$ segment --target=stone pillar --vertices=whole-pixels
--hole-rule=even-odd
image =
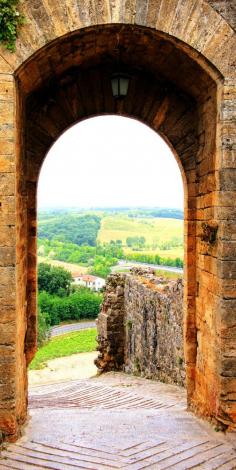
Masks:
[[[25,297],[22,305],[19,299],[24,297],[23,293],[25,288],[24,278],[20,275],[20,245],[26,244],[26,239],[21,238],[21,225],[17,211],[18,203],[17,198],[18,186],[16,177],[18,169],[18,157],[17,153],[19,149],[16,122],[17,94],[13,75],[9,71],[0,75],[0,193],[0,315],[0,429],[2,436],[13,440],[18,434],[20,425],[24,422],[26,415],[26,369],[24,353],[25,324],[24,320],[25,304]]]
[[[220,153],[218,190],[216,203],[219,223],[218,242],[219,243],[217,264],[219,280],[218,287],[220,298],[216,314],[218,315],[216,319],[219,353],[219,359],[218,370],[220,382],[220,391],[218,399],[218,412],[221,421],[233,428],[236,426],[236,313],[236,85],[232,80],[228,80],[225,85],[220,115]]]

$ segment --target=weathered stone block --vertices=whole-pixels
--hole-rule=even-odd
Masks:
[[[4,410],[0,410],[0,428],[3,433],[10,438],[11,435],[16,435],[17,429],[16,417],[14,412]]]
[[[13,196],[15,193],[15,174],[13,173],[4,173],[0,174],[0,197],[3,196]]]
[[[222,191],[236,191],[236,168],[229,168],[231,169],[226,168],[220,171],[219,172],[219,189]],[[234,202],[234,200],[233,199],[232,202],[232,206]]]
[[[222,362],[221,363],[221,375],[224,377],[235,377],[236,379],[236,357],[230,357],[228,358],[223,358]]]
[[[15,227],[14,225],[9,225],[3,226],[5,225],[1,226],[0,227],[0,246],[6,246],[10,247],[14,246],[15,240]],[[7,220],[6,221],[10,224],[14,221],[11,220],[11,217],[9,221],[9,217],[6,217]],[[0,221],[1,219],[1,213],[0,215]],[[14,217],[15,219],[15,214]]]
[[[228,328],[231,328],[236,326],[236,300],[234,299],[226,300],[228,299],[223,299],[219,301],[219,304],[217,310],[217,316],[219,328],[223,329],[224,330]]]
[[[16,342],[16,324],[15,322],[12,322],[8,323],[1,323],[0,334],[0,344],[10,346],[10,345],[14,345]]]
[[[11,266],[15,266],[16,255],[14,247],[0,247],[0,266],[4,267]]]
[[[9,305],[9,303],[6,303],[8,299],[5,299],[5,302],[2,301],[0,307],[0,325],[3,323],[9,323],[15,320],[16,319],[15,304]]]

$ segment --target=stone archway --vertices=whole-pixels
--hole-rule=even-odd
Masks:
[[[233,109],[235,86],[233,56],[234,32],[229,25],[207,2],[155,0],[144,2],[102,1],[93,6],[91,2],[68,0],[65,6],[42,0],[38,2],[24,2],[23,8],[29,21],[22,30],[15,55],[1,49],[0,64],[0,94],[3,112],[0,119],[2,200],[1,205],[1,290],[2,294],[1,317],[0,367],[2,378],[0,393],[0,431],[14,439],[26,417],[27,403],[27,387],[26,364],[34,356],[36,345],[36,190],[39,171],[48,149],[62,132],[74,123],[90,116],[113,113],[133,117],[140,120],[162,135],[173,149],[184,174],[186,198],[185,217],[185,347],[189,406],[204,416],[214,417],[232,428],[236,422],[235,322],[232,314],[235,308],[235,212],[233,199],[236,187],[235,163],[233,156]],[[111,95],[110,75],[115,69],[117,43],[122,49],[122,65],[132,77],[129,95],[122,104],[117,106]],[[217,239],[213,244],[204,231],[211,233],[217,228]]]

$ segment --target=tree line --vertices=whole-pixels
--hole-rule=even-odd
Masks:
[[[115,241],[105,244],[99,244],[95,247],[85,246],[80,246],[70,243],[65,243],[55,240],[39,240],[38,245],[39,245],[38,252],[40,255],[61,261],[78,264],[88,267],[89,273],[105,278],[110,274],[112,266],[116,265],[120,259],[125,260],[153,264],[157,264],[165,266],[183,267],[183,260],[178,257],[174,258],[166,257],[162,257],[157,254],[151,254],[143,252],[134,252],[125,253],[119,241]]]
[[[80,215],[74,214],[76,215],[65,215],[58,217],[54,217],[51,219],[39,221],[38,233],[38,237],[42,239],[53,239],[62,241],[71,242],[77,245],[81,246],[85,245],[90,246],[96,246],[96,242],[99,229],[101,224],[101,220],[99,216],[91,214]]]
[[[52,326],[60,323],[60,322],[73,320],[77,321],[82,319],[95,318],[97,317],[103,297],[101,293],[95,292],[85,287],[72,286],[72,276],[70,272],[61,267],[55,267],[45,263],[40,263],[38,267],[38,288],[39,292],[38,299],[38,341],[40,345],[43,342],[47,334],[48,329]]]

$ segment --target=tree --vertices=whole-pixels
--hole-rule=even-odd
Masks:
[[[38,234],[39,238],[46,238],[50,240],[55,240],[62,241],[71,242],[79,246],[89,245],[95,247],[96,245],[96,241],[99,229],[100,229],[101,221],[99,216],[92,214],[87,214],[83,215],[63,215],[47,221],[44,223],[39,223]]]
[[[141,236],[142,237],[138,237],[134,236],[136,237],[127,237],[126,242],[126,243],[128,247],[133,247],[140,248],[144,247],[146,241],[145,237]]]
[[[39,292],[38,301],[40,311],[45,313],[43,314],[48,324],[53,325],[59,324],[62,321],[75,320],[77,321],[84,318],[96,318],[98,314],[103,297],[101,293],[94,292],[87,288],[83,287],[73,287],[73,293],[66,297],[61,297],[44,292]],[[41,318],[44,329],[45,325],[44,318]]]
[[[54,295],[58,295],[62,297],[68,295],[70,290],[70,286],[72,281],[72,276],[70,272],[61,267],[52,266],[46,263],[40,263],[38,269],[38,285],[39,291],[44,291],[50,294]]]
[[[127,237],[126,240],[126,244],[128,247],[132,247],[134,242],[134,240],[133,242],[134,237]]]

